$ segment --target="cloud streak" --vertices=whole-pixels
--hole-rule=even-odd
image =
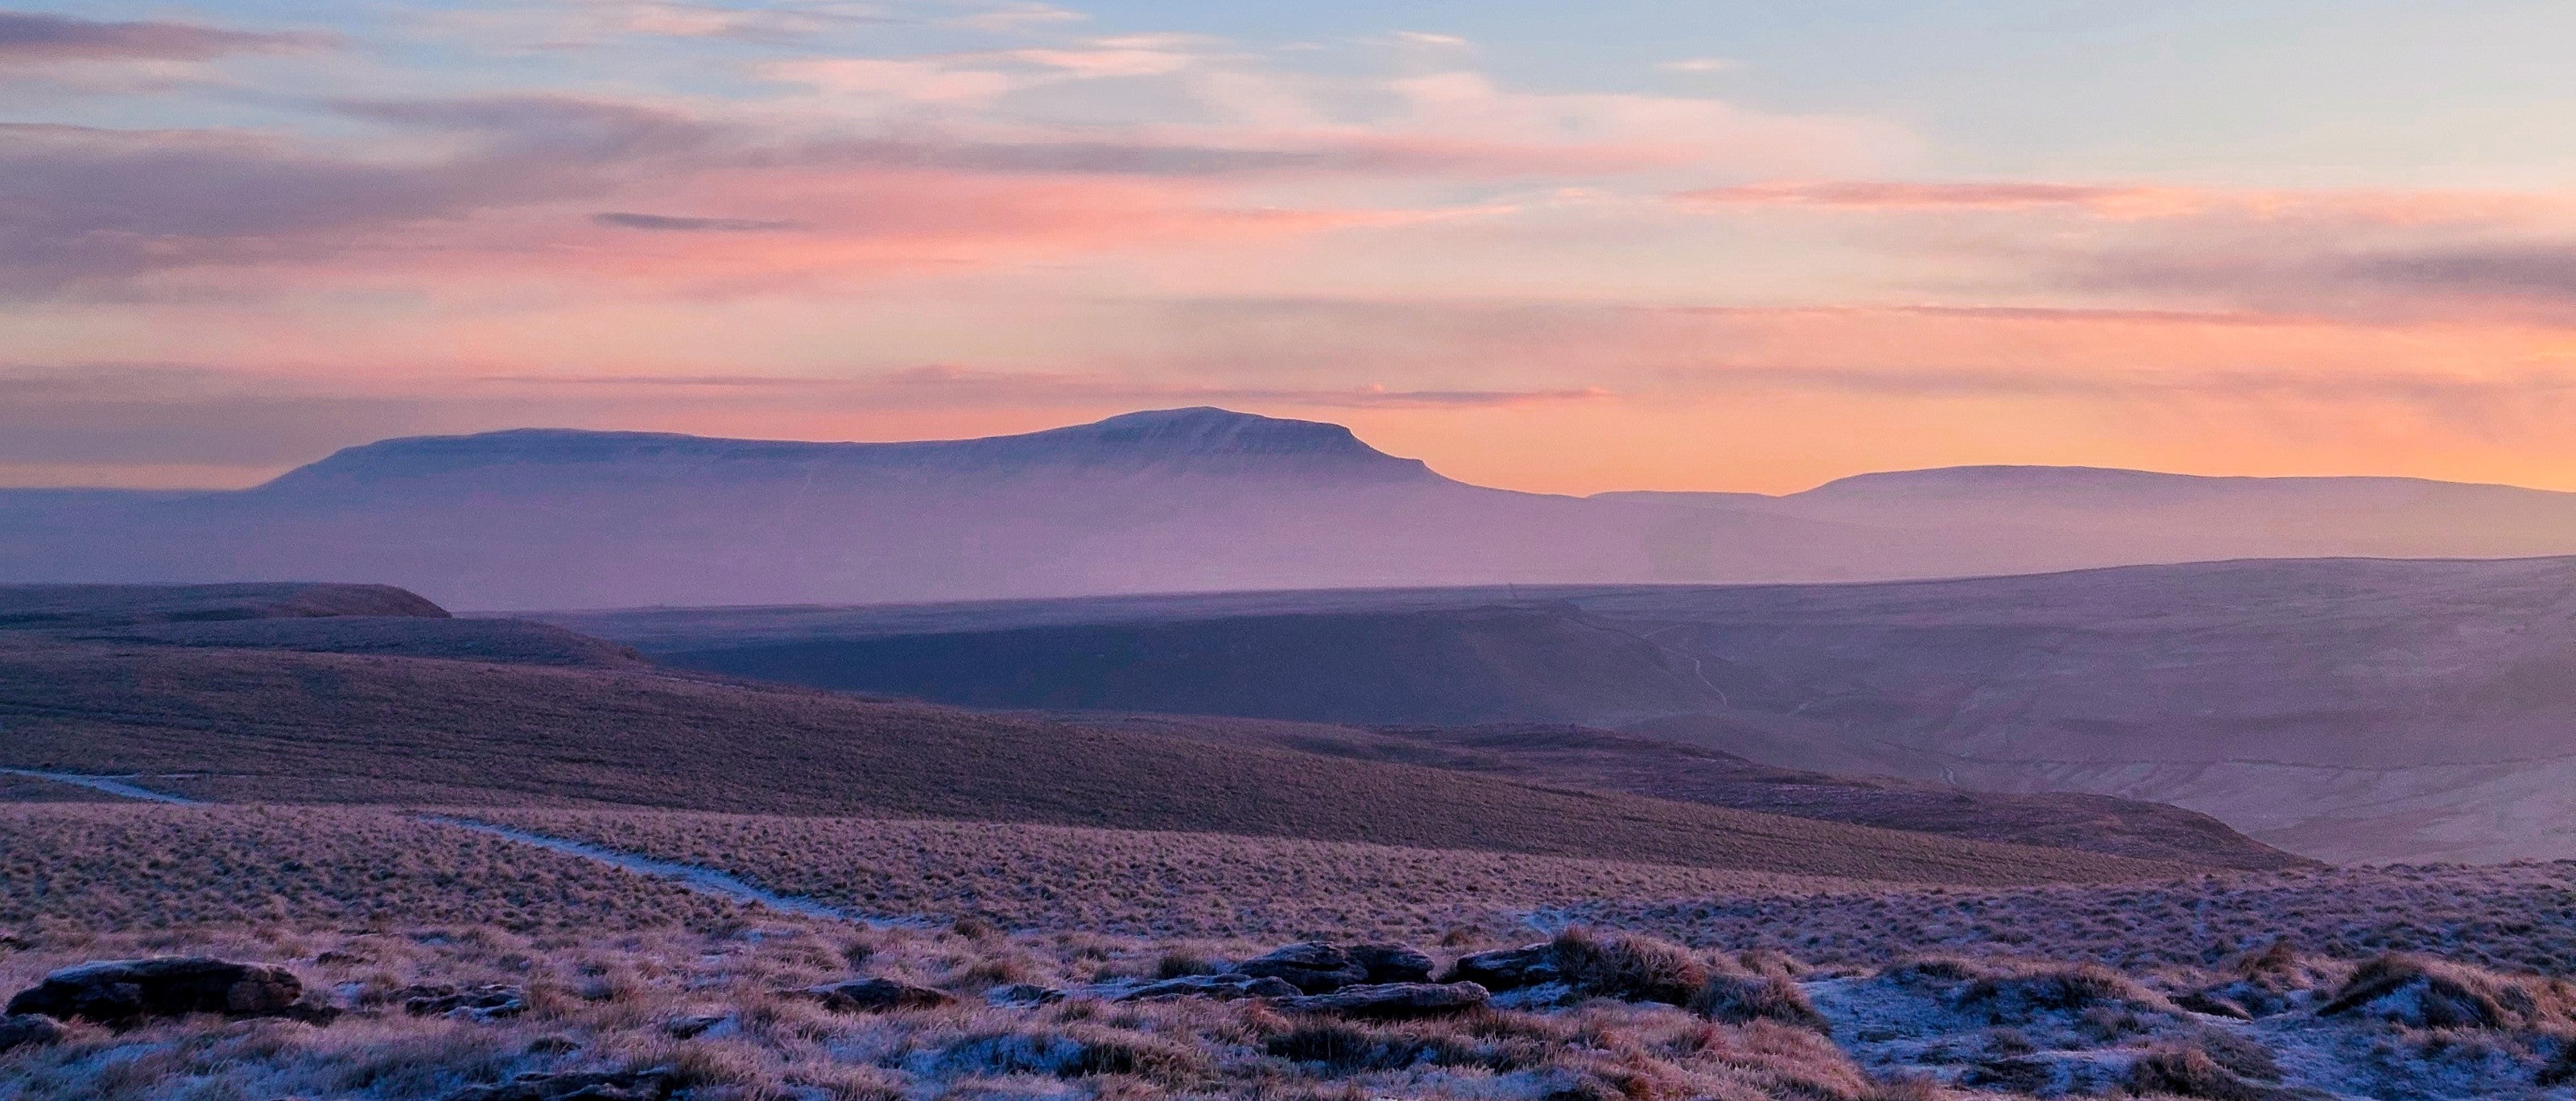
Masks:
[[[759,233],[788,231],[807,228],[804,224],[793,221],[663,215],[635,212],[609,211],[592,214],[591,220],[594,224],[616,228],[661,232]]]
[[[241,54],[290,52],[325,48],[333,43],[329,37],[312,34],[253,32],[179,22],[155,21],[99,21],[58,14],[0,11],[0,69],[81,62],[141,61],[201,61]]]

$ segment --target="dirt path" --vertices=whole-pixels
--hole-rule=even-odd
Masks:
[[[99,776],[17,769],[0,769],[0,774],[28,777],[79,786],[131,799],[171,804],[198,805],[200,801],[147,789],[122,781],[142,778],[138,776]]]
[[[873,917],[838,908],[809,898],[781,894],[763,889],[726,873],[699,866],[661,860],[570,840],[469,819],[442,815],[417,814],[419,820],[469,830],[607,864],[642,875],[668,880],[693,890],[738,901],[759,904],[784,913],[885,927],[915,924],[919,922]]]
[[[739,902],[757,904],[787,914],[884,927],[921,924],[912,920],[879,918],[852,912],[811,899],[772,892],[715,869],[661,860],[565,839],[449,815],[416,813],[407,815],[417,820],[468,830],[598,862],[637,874],[670,881],[685,888]],[[203,801],[151,790],[125,781],[141,776],[107,776],[2,768],[0,773],[75,785],[126,798],[168,804],[203,806]]]

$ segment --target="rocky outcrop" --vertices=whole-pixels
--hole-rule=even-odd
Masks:
[[[525,1073],[504,1084],[469,1087],[448,1095],[445,1101],[659,1101],[671,1097],[676,1087],[675,1074],[665,1067],[642,1070],[596,1072]]]
[[[1489,990],[1473,982],[1438,984],[1423,982],[1401,982],[1397,983],[1348,985],[1326,994],[1295,997],[1280,1001],[1280,1008],[1296,1012],[1326,1013],[1348,1017],[1391,1020],[1451,1015],[1483,1007],[1492,999]]]
[[[1065,1000],[1066,995],[1063,991],[1041,985],[1026,983],[1015,983],[996,987],[988,991],[985,996],[988,1003],[997,1006],[1030,1006],[1052,1004]]]
[[[1564,977],[1552,943],[1539,943],[1512,949],[1497,950],[1467,955],[1455,961],[1442,979],[1447,983],[1472,982],[1490,991],[1505,991],[1563,981]]]
[[[6,1052],[17,1048],[43,1046],[59,1042],[65,1033],[63,1026],[49,1017],[35,1014],[18,1014],[0,1018],[0,1052]]]
[[[1115,996],[1113,1000],[1123,1002],[1143,1001],[1190,997],[1199,997],[1217,1000],[1240,1000],[1254,998],[1296,998],[1302,994],[1299,988],[1280,978],[1234,974],[1184,976],[1148,984]]]
[[[1325,942],[1303,942],[1284,946],[1262,956],[1241,962],[1233,970],[1237,974],[1281,979],[1308,995],[1326,993],[1350,985],[1428,982],[1434,963],[1428,955],[1408,947],[1390,944],[1366,944],[1347,947]]]
[[[406,1013],[417,1016],[440,1016],[485,1022],[521,1015],[529,1008],[526,992],[520,987],[498,984],[485,984],[461,988],[450,985],[423,984],[406,987],[395,994]]]
[[[9,1015],[36,1013],[62,1020],[79,1020],[127,1028],[151,1019],[210,1013],[234,1017],[282,1016],[327,1019],[328,1011],[298,1004],[304,989],[295,975],[281,968],[196,957],[162,957],[149,959],[96,961],[54,971],[38,985],[14,996],[7,1005]]]
[[[1416,983],[1430,981],[1435,963],[1427,954],[1405,946],[1386,944],[1363,944],[1348,949],[1350,956],[1367,970],[1366,982],[1371,984]]]
[[[1244,961],[1233,968],[1236,974],[1284,981],[1305,994],[1318,994],[1369,981],[1369,967],[1340,946],[1323,942],[1306,942],[1284,946],[1259,957]]]
[[[956,999],[942,991],[883,978],[869,978],[808,988],[803,993],[819,999],[825,1008],[843,1013],[870,1013],[940,1007],[950,1004]]]

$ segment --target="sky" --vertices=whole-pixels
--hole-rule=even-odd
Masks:
[[[84,3],[0,8],[0,486],[236,487],[374,438],[545,425],[817,440],[945,438],[1033,430],[1144,408],[1205,405],[1348,424],[1373,444],[1474,483],[1567,494],[1623,489],[1792,491],[1855,472],[1983,463],[2068,464],[2253,475],[2382,474],[2576,488],[2576,74],[2563,62],[2576,8],[2562,2],[1870,0],[1258,2],[902,0],[716,4],[613,1]]]

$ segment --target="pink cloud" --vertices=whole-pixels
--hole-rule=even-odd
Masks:
[[[2576,205],[2553,195],[2509,192],[2257,189],[2130,184],[2091,184],[2037,181],[1916,182],[1875,180],[1770,181],[1685,191],[1670,196],[1678,204],[1708,209],[1782,207],[1854,212],[2025,212],[2074,211],[2114,220],[2226,217],[2262,220],[2346,220],[2401,225],[2518,218],[2576,209]]]

